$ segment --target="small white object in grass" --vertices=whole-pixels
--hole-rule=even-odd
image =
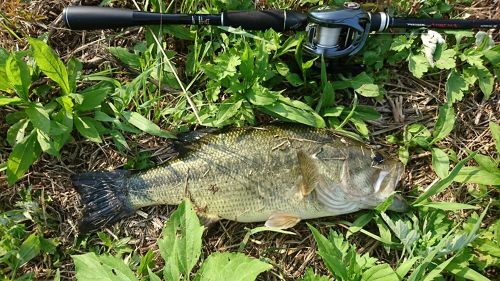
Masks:
[[[424,51],[423,49],[424,54],[428,61],[431,66],[434,66],[434,54],[436,50],[438,44],[443,44],[445,41],[443,37],[437,32],[432,30],[428,30],[427,33],[422,34],[421,37],[422,42],[424,46]]]
[[[486,37],[488,38],[488,41],[484,49],[489,49],[495,46],[495,43],[493,39],[492,38],[491,34],[487,34],[487,33],[483,31],[478,31],[475,36],[476,40],[475,44],[479,47],[482,44]]]

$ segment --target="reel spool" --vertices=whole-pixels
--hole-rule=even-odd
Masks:
[[[309,11],[308,16],[308,23],[306,27],[307,38],[304,47],[304,51],[311,55],[322,55],[327,58],[335,58],[343,56],[350,56],[355,54],[361,50],[370,32],[371,18],[369,14],[361,9],[359,4],[354,2],[346,2],[343,8],[324,6],[315,8]]]

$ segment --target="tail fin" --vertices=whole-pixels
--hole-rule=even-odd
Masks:
[[[135,211],[128,198],[128,190],[126,184],[126,179],[130,172],[125,170],[119,170],[111,172],[91,172],[76,175],[72,177],[73,184],[76,190],[79,194],[84,205],[83,214],[79,227],[80,233],[85,233],[95,231],[102,227],[110,225],[123,218],[133,215]]]

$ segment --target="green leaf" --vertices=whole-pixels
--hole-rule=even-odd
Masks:
[[[164,130],[160,129],[160,127],[136,112],[130,112],[124,111],[122,114],[125,120],[142,131],[147,133],[153,135],[166,138],[175,138],[175,136],[168,132]]]
[[[31,104],[27,109],[26,107],[25,111],[30,120],[34,127],[48,134],[50,133],[50,129],[51,125],[50,118],[48,113],[47,110],[45,110],[41,104]]]
[[[417,261],[420,260],[420,257],[414,257],[408,260],[407,260],[401,264],[399,266],[396,270],[396,273],[399,278],[399,280],[404,280],[403,278],[407,275],[410,270]]]
[[[485,155],[477,154],[476,155],[474,158],[474,160],[478,163],[481,168],[491,173],[500,173],[499,165],[498,161],[496,161],[490,157]]]
[[[45,152],[53,156],[57,157],[58,155],[58,153],[53,143],[48,135],[42,131],[38,129],[37,130],[37,140],[43,152]]]
[[[229,99],[224,101],[219,108],[216,119],[216,124],[221,125],[226,121],[237,114],[242,105],[243,99],[236,100],[238,99],[236,98],[231,98]]]
[[[89,140],[93,141],[101,144],[102,140],[98,131],[96,127],[95,120],[90,117],[83,117],[75,116],[74,121],[75,126],[78,132],[83,136]]]
[[[494,140],[495,140],[496,149],[497,153],[497,158],[500,158],[500,125],[495,123],[495,122],[490,121],[489,123],[489,127]]]
[[[367,224],[373,219],[373,213],[371,212],[369,212],[358,217],[352,224],[349,228],[347,234],[346,233],[346,238],[359,231]]]
[[[452,262],[455,257],[455,255],[440,264],[428,273],[423,280],[424,281],[429,281],[436,280],[434,279],[441,276],[440,273]]]
[[[470,159],[474,157],[474,154],[472,154],[460,161],[459,161],[447,177],[435,183],[430,187],[415,200],[412,205],[416,206],[420,203],[432,196],[439,193],[445,189],[451,184],[453,180],[456,180],[456,178],[463,167]]]
[[[22,99],[18,97],[10,97],[0,96],[0,106],[2,106],[12,104],[17,104],[23,101],[22,100]]]
[[[220,280],[243,281],[252,281],[256,279],[259,274],[272,268],[272,266],[257,259],[248,257],[241,253],[224,253],[216,252],[209,256],[204,262],[194,280],[197,281],[216,281]]]
[[[110,281],[136,281],[138,280],[128,266],[119,258],[109,255],[105,255],[97,256],[95,253],[92,252],[80,255],[73,255],[72,257],[75,264],[77,281],[93,281],[97,280]]]
[[[338,279],[345,280],[349,280],[349,276],[346,265],[343,263],[341,254],[335,246],[324,236],[315,228],[308,224],[311,231],[316,242],[318,249],[318,253],[322,258],[326,266],[333,275]]]
[[[161,281],[160,277],[158,277],[148,266],[148,272],[149,280],[152,281]]]
[[[452,69],[456,67],[455,59],[456,51],[453,49],[447,49],[442,52],[439,55],[436,59],[435,66],[440,69]]]
[[[18,266],[21,267],[40,254],[41,247],[40,243],[40,239],[38,235],[36,233],[32,233],[23,242],[19,248],[17,255],[16,255],[19,263]]]
[[[380,264],[374,266],[363,272],[361,280],[364,281],[376,281],[374,280],[383,281],[399,281],[399,280],[398,276],[390,266],[391,265],[385,264]]]
[[[464,183],[473,183],[487,185],[500,185],[500,173],[492,173],[486,170],[479,167],[467,166],[468,167],[463,167],[454,179],[454,181]]]
[[[432,161],[432,167],[438,176],[438,177],[442,179],[448,176],[449,170],[449,159],[447,154],[442,150],[438,148],[433,147],[432,149],[431,147]]]
[[[463,266],[452,261],[446,268],[446,271],[450,272],[456,276],[464,279],[476,281],[489,281],[490,279],[486,277],[474,270],[468,267],[463,267]]]
[[[431,202],[427,201],[420,204],[418,205],[420,206],[449,211],[457,210],[474,209],[478,209],[478,207],[472,205],[459,203],[451,202]]]
[[[65,66],[58,56],[55,53],[44,41],[32,38],[29,38],[28,40],[33,49],[33,55],[36,62],[39,67],[45,75],[57,83],[61,88],[64,94],[70,94],[70,87],[67,70]]]
[[[83,65],[77,59],[72,57],[69,61],[67,66],[68,70],[68,80],[70,87],[70,92],[75,94],[76,90],[76,82],[78,77],[80,76]]]
[[[158,244],[161,255],[165,261],[164,276],[166,280],[179,280],[182,273],[183,278],[188,279],[191,271],[197,262],[201,254],[202,235],[204,228],[200,223],[198,218],[191,204],[188,200],[184,200],[178,207],[176,211],[171,215],[162,232],[162,239],[158,240]]]
[[[453,103],[457,101],[461,101],[463,97],[463,92],[467,90],[468,90],[468,86],[469,86],[466,81],[459,73],[454,70],[449,74],[445,87],[448,101],[448,102]]]
[[[40,148],[37,142],[36,135],[36,131],[32,131],[28,136],[14,146],[13,150],[9,156],[7,163],[7,176],[8,184],[12,185],[20,178],[21,178],[35,160],[37,160],[41,152]]]
[[[272,227],[262,226],[260,227],[256,227],[249,230],[247,232],[242,240],[240,244],[239,251],[242,251],[245,247],[249,240],[251,236],[257,233],[268,231],[273,232],[291,235],[295,235],[295,233],[294,232],[286,231],[278,228]]]
[[[422,78],[424,73],[428,72],[429,64],[427,60],[423,54],[419,54],[417,55],[410,55],[409,60],[409,69],[415,77],[420,78]]]
[[[378,85],[373,84],[373,78],[369,76],[366,72],[363,72],[351,79],[351,84],[354,90],[361,95],[367,97],[376,97],[380,95],[380,90],[378,86]]]
[[[494,77],[489,71],[486,67],[478,67],[476,68],[472,68],[473,72],[474,72],[478,79],[479,86],[481,90],[485,96],[486,99],[489,99],[493,91],[494,85]]]
[[[111,94],[114,90],[113,86],[109,83],[104,81],[99,83],[80,92],[83,98],[79,105],[76,106],[76,109],[80,111],[88,111],[96,109],[106,98],[108,94]]]
[[[136,54],[129,52],[128,49],[120,47],[108,47],[108,49],[112,55],[116,57],[124,64],[128,66],[137,70],[141,70],[141,66],[140,57]]]
[[[19,97],[23,100],[28,101],[29,95],[29,88],[31,84],[31,79],[29,69],[26,63],[22,59],[17,57],[15,54],[11,54],[6,62],[5,69],[7,78],[9,83],[16,92]]]
[[[434,130],[432,134],[434,139],[430,142],[432,144],[444,138],[449,135],[449,133],[453,130],[455,122],[455,114],[453,106],[448,103],[439,108],[439,113],[438,118],[436,122]]]
[[[9,145],[13,147],[22,140],[24,139],[25,135],[26,129],[29,123],[29,119],[21,119],[9,128],[7,132],[7,141]]]

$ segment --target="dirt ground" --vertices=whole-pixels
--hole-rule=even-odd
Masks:
[[[64,147],[59,159],[44,155],[15,187],[7,187],[5,174],[0,172],[0,209],[11,209],[19,198],[19,191],[22,187],[31,186],[33,190],[44,194],[48,201],[41,200],[42,207],[51,218],[45,233],[46,237],[59,237],[62,249],[74,247],[78,239],[77,225],[81,207],[76,193],[73,189],[69,178],[72,174],[84,171],[116,169],[124,165],[128,159],[145,150],[159,150],[166,145],[166,141],[160,138],[144,135],[126,137],[133,150],[127,156],[118,152],[110,139],[105,139],[103,144],[97,144],[81,139],[76,139]],[[134,28],[117,34],[111,31],[71,32],[62,26],[60,14],[65,5],[83,3],[87,5],[98,4],[99,1],[36,0],[28,2],[17,0],[3,0],[1,11],[17,28],[16,32],[23,38],[48,34],[50,44],[65,61],[74,56],[83,62],[85,71],[94,71],[116,63],[105,48],[109,46],[129,46],[143,38]],[[438,107],[445,98],[445,72],[438,81],[427,78],[417,79],[410,74],[406,65],[391,69],[392,80],[384,86],[387,96],[375,106],[383,116],[381,120],[370,123],[371,143],[379,145],[391,154],[395,156],[397,147],[387,144],[385,135],[403,132],[404,126],[417,121],[432,128],[437,117]],[[307,267],[314,267],[317,272],[327,273],[316,251],[315,242],[305,223],[301,223],[291,230],[296,236],[272,233],[261,233],[253,236],[242,252],[255,257],[265,257],[274,265],[274,269],[260,276],[262,280],[296,279],[302,275]],[[500,122],[500,100],[498,82],[491,99],[485,101],[479,89],[473,89],[456,108],[457,118],[455,128],[449,137],[440,142],[440,147],[454,149],[461,158],[465,153],[464,148],[492,156],[495,151],[494,143],[488,129],[488,122]],[[160,235],[163,224],[175,208],[167,205],[142,209],[141,215],[137,215],[105,230],[109,235],[120,238],[130,236],[129,245],[143,255],[150,249],[159,257],[156,241]],[[212,226],[205,234],[203,246],[204,256],[216,251],[237,251],[247,230],[260,225],[221,221]],[[417,186],[426,187],[437,178],[431,168],[431,153],[411,154],[401,188],[404,195]],[[500,18],[500,6],[496,0],[484,1],[474,1],[470,7],[458,6],[459,10],[481,18]],[[372,256],[390,262],[396,262],[398,257],[387,254],[377,241],[361,234],[356,234],[353,239],[362,253],[370,252]],[[335,230],[345,232],[346,226],[338,222],[344,220],[353,221],[359,214],[308,221],[324,233],[328,232],[329,225],[334,224]],[[5,162],[11,149],[3,138],[8,128],[3,116],[15,109],[3,106],[0,110],[0,163]],[[8,50],[27,49],[26,41],[17,39],[4,30],[0,30],[0,46]],[[439,199],[459,202],[468,195],[463,185],[453,184],[443,195]],[[38,280],[52,279],[54,272],[45,268],[46,261],[40,261],[33,267],[25,270],[35,271]],[[74,268],[69,254],[60,261],[62,278],[74,278]],[[403,116],[395,116],[393,108],[399,105]],[[486,220],[496,219],[499,215],[492,210]],[[93,237],[87,243],[98,244],[97,238]],[[80,250],[74,249],[70,254],[78,254]],[[497,32],[494,39],[498,42],[500,38]],[[473,185],[466,188],[477,188]]]

